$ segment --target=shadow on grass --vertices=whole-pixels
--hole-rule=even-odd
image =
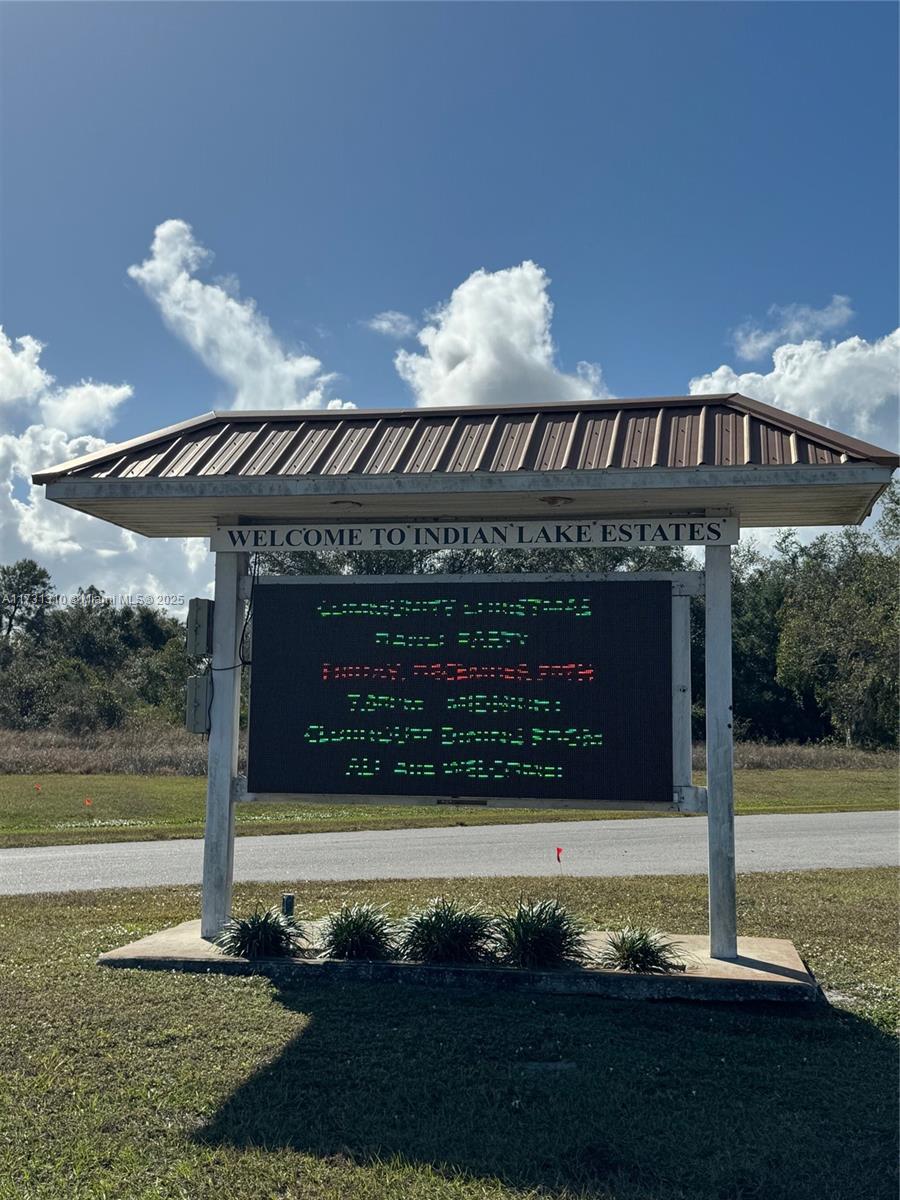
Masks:
[[[450,994],[432,990],[325,984],[280,991],[279,1001],[310,1019],[304,1032],[234,1092],[197,1138],[206,1144],[293,1150],[365,1164],[397,1157],[453,1175],[500,1180],[507,1187],[616,1196],[616,1200],[830,1198],[895,1196],[897,1056],[893,1042],[868,1023],[825,1006],[744,1008],[651,1002],[629,1004],[596,999]]]

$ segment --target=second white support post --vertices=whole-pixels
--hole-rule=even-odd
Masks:
[[[673,784],[676,789],[692,787],[692,720],[690,621],[690,596],[673,590],[672,601],[672,698]]]
[[[237,774],[241,683],[240,642],[246,604],[240,595],[241,580],[247,575],[248,558],[246,554],[220,552],[215,555],[215,604],[213,622],[212,678],[213,694],[211,703],[208,751],[208,777],[203,866],[201,937],[212,938],[221,930],[230,915],[233,876],[234,816],[233,780]]]
[[[731,546],[707,546],[705,550],[705,583],[706,605],[705,628],[706,731],[710,956],[729,960],[737,957],[735,854],[734,839],[732,665],[731,572]]]

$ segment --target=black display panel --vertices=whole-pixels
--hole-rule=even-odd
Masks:
[[[528,582],[437,582],[267,583],[254,588],[248,790],[253,792],[553,800],[669,802],[672,797],[671,585],[666,582]]]

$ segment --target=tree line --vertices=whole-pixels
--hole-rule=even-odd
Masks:
[[[0,727],[22,730],[50,728],[73,734],[122,726],[130,714],[145,708],[174,723],[182,721],[185,681],[194,668],[185,653],[184,622],[153,606],[117,605],[97,587],[82,588],[62,601],[47,570],[31,559],[0,566]]]
[[[783,533],[771,554],[763,554],[749,537],[733,553],[733,647],[735,734],[740,739],[776,742],[838,740],[849,745],[877,747],[897,745],[898,679],[898,567],[900,563],[900,490],[895,484],[871,533],[851,526],[802,544],[794,532]],[[19,729],[57,728],[74,734],[122,725],[131,713],[147,708],[171,723],[182,722],[186,676],[203,667],[186,656],[182,620],[152,606],[119,605],[92,586],[58,604],[50,574],[36,562],[26,559],[0,567],[0,727]],[[272,553],[260,556],[259,569],[270,574],[354,575],[652,570],[679,571],[696,567],[689,552],[676,546],[645,549],[585,548],[520,551],[480,549],[392,552]],[[695,735],[703,737],[703,600],[692,601],[692,657]]]

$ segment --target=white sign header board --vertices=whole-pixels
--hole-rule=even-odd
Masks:
[[[611,518],[585,521],[445,522],[402,524],[326,524],[237,526],[222,528],[209,539],[212,552],[236,552],[354,550],[379,551],[422,549],[471,548],[529,549],[589,547],[647,547],[665,545],[730,545],[739,542],[739,519],[732,517],[679,517],[675,518]]]

